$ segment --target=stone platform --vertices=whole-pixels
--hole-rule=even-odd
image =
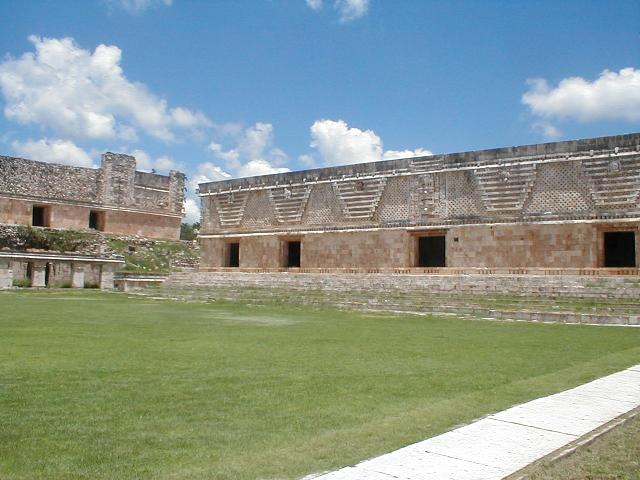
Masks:
[[[580,276],[456,275],[297,273],[258,273],[229,271],[225,272],[185,272],[171,274],[159,293],[166,296],[193,301],[211,301],[228,300],[254,304],[280,303],[344,308],[348,309],[429,315],[450,315],[458,317],[545,322],[620,325],[640,325],[640,277],[588,277]]]

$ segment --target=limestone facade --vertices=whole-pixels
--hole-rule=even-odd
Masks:
[[[202,270],[225,268],[266,269],[374,269],[508,268],[588,269],[609,267],[638,272],[640,252],[640,134],[624,135],[368,163],[200,184],[202,223],[200,235]]]
[[[17,158],[0,156],[0,223],[9,224],[43,226],[55,228],[85,229],[90,228],[114,234],[136,234],[153,238],[178,239],[184,199],[185,175],[173,170],[168,176],[136,171],[136,161],[134,157],[122,154],[104,153],[99,169],[75,167],[39,162]]]

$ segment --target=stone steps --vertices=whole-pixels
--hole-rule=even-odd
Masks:
[[[167,281],[166,286],[228,287],[232,286],[241,287],[296,289],[309,290],[319,289],[338,292],[357,291],[386,293],[393,292],[412,292],[418,295],[442,293],[462,294],[466,293],[481,294],[508,294],[542,296],[571,296],[583,298],[625,298],[636,299],[640,298],[640,283],[630,283],[628,278],[610,277],[557,277],[549,276],[533,277],[512,275],[506,276],[464,276],[385,274],[335,274],[278,272],[274,273],[216,272],[178,272],[171,275]]]
[[[460,317],[501,319],[544,322],[631,325],[640,325],[640,303],[637,296],[616,301],[602,300],[600,306],[575,300],[575,293],[564,294],[556,292],[553,300],[548,294],[541,295],[519,294],[508,297],[497,292],[475,291],[431,291],[427,293],[422,289],[399,287],[387,290],[367,288],[358,283],[359,290],[353,289],[353,282],[348,286],[344,283],[289,281],[274,282],[271,277],[260,280],[246,275],[223,274],[214,276],[195,273],[191,275],[185,274],[175,274],[163,287],[164,294],[170,297],[203,301],[237,301],[254,304],[271,304],[275,301],[286,304],[336,307],[358,310],[397,312],[442,315],[454,315]],[[588,298],[611,298],[610,292],[605,294],[602,289],[589,292]]]

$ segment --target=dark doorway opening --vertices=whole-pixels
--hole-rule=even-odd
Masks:
[[[287,257],[286,266],[289,268],[299,268],[301,264],[300,262],[301,256],[301,241],[287,241]]]
[[[237,242],[232,243],[227,243],[226,246],[227,251],[226,254],[226,265],[224,266],[231,267],[239,267],[239,248],[240,244]]]
[[[604,232],[604,267],[636,267],[635,237],[635,232],[631,231],[624,231],[620,232]]]
[[[49,226],[48,212],[48,208],[43,206],[35,206],[35,204],[32,208],[32,226],[47,227]]]
[[[91,210],[89,214],[89,228],[100,231],[104,231],[104,212],[100,211]]]
[[[418,267],[446,267],[445,250],[445,235],[442,236],[426,236],[418,238]]]
[[[51,263],[47,263],[45,269],[45,286],[49,286],[51,278],[53,277],[53,264]]]
[[[33,284],[33,264],[32,262],[28,262],[27,264],[26,271],[26,277],[29,281],[30,286],[34,285]]]

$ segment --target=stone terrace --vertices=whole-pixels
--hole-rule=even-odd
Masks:
[[[573,323],[590,323],[635,325],[640,324],[640,279],[636,277],[537,276],[525,275],[423,275],[397,274],[315,273],[184,272],[171,274],[161,291],[166,296],[207,301],[236,300],[259,304],[275,302],[314,305],[326,305],[357,309],[410,312],[423,314],[444,313],[473,317]]]

